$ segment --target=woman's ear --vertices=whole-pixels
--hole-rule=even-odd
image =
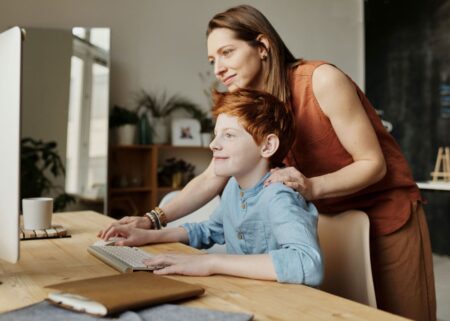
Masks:
[[[271,134],[267,135],[263,142],[261,146],[261,156],[268,159],[275,154],[275,153],[278,149],[280,142],[278,136],[274,134]]]
[[[260,55],[261,59],[264,60],[266,59],[269,53],[270,47],[269,42],[266,36],[262,34],[261,34],[257,36],[256,40],[263,44],[259,47]]]

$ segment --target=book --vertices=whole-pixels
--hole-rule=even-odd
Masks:
[[[67,309],[78,311],[100,316],[113,315],[123,311],[144,308],[150,306],[193,297],[198,296],[204,293],[204,289],[200,286],[179,281],[147,272],[137,272],[133,273],[94,278],[50,285],[45,287],[58,291],[49,293],[47,300],[52,303]]]

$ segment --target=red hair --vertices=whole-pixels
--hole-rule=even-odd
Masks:
[[[223,113],[228,115],[237,117],[240,123],[244,128],[253,138],[258,145],[270,134],[275,134],[281,141],[277,150],[270,159],[270,163],[271,167],[280,166],[287,154],[294,140],[294,131],[295,125],[292,113],[288,106],[272,95],[268,93],[254,90],[243,89],[232,92],[221,93],[217,91],[213,92],[214,105],[212,111],[214,118]]]

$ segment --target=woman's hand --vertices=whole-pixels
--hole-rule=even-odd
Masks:
[[[113,236],[112,231],[115,227],[123,225],[128,227],[132,227],[144,229],[150,229],[151,225],[151,223],[148,217],[144,216],[125,216],[118,221],[113,223],[104,230],[99,231],[97,235],[99,237],[104,240],[106,240]]]
[[[147,259],[142,262],[148,266],[163,267],[154,271],[154,274],[166,275],[167,274],[176,274],[194,276],[208,276],[212,274],[212,265],[213,255],[197,254],[192,255],[178,254],[167,254],[163,255],[157,255],[150,259]]]
[[[117,225],[110,228],[107,237],[104,239],[107,240],[111,237],[121,237],[125,239],[115,242],[115,245],[122,246],[138,246],[147,244],[152,243],[156,241],[156,237],[154,238],[150,237],[157,231],[137,228],[129,225]]]
[[[294,167],[286,167],[284,168],[275,168],[271,170],[271,174],[268,178],[264,183],[266,187],[267,186],[272,183],[278,182],[282,182],[283,184],[292,188],[301,194],[305,199],[310,200],[317,198],[317,194],[314,189],[313,180],[306,177],[299,171]]]

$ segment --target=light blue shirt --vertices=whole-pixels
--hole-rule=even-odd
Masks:
[[[258,254],[269,253],[279,282],[306,284],[312,286],[318,286],[323,278],[323,265],[321,252],[318,244],[317,231],[318,211],[312,203],[306,202],[304,198],[292,189],[280,183],[272,183],[267,188],[263,186],[264,180],[269,176],[268,172],[254,187],[241,190],[235,178],[230,178],[222,195],[220,205],[208,220],[198,223],[189,223],[182,225],[188,231],[189,245],[198,248],[208,248],[216,243],[221,244],[226,243],[227,253],[232,254]]]

